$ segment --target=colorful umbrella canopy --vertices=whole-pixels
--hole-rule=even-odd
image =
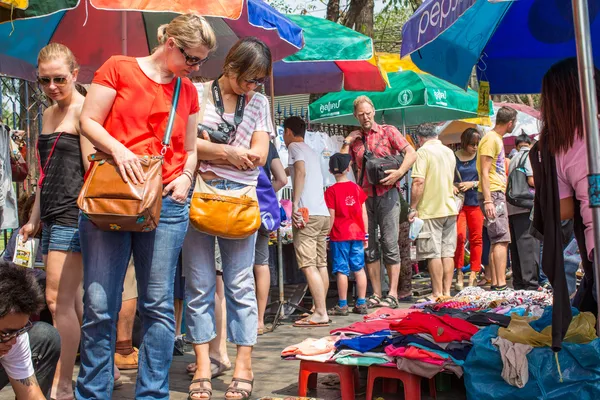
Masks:
[[[436,122],[464,118],[477,117],[478,99],[478,94],[472,90],[466,92],[460,88],[440,79],[424,73],[421,74],[408,70],[400,72],[388,74],[391,87],[382,92],[350,92],[330,93],[326,95],[309,105],[309,118],[312,123],[328,123],[348,125],[356,125],[357,121],[353,115],[353,102],[356,97],[363,94],[369,96],[373,102],[376,110],[376,121],[398,126],[404,125],[409,126],[427,122]]]
[[[402,56],[413,54],[413,61],[421,69],[462,87],[466,87],[473,65],[477,64],[481,79],[489,81],[491,93],[540,93],[543,75],[553,64],[565,58],[576,56],[575,33],[571,0],[526,0],[512,1],[464,0],[451,7],[455,3],[442,0],[426,0],[403,27]],[[592,43],[600,41],[600,0],[588,1]],[[600,46],[596,45],[593,50],[596,65],[600,65]]]
[[[225,55],[229,49],[241,36],[257,36],[268,44],[276,60],[297,52],[302,46],[302,29],[261,0],[207,0],[198,1],[187,0],[179,1],[151,0],[143,2],[136,1],[94,0],[89,4],[78,4],[78,0],[30,0],[27,10],[13,10],[12,20],[10,10],[0,9],[0,73],[29,80],[35,80],[37,54],[42,47],[53,41],[65,44],[73,51],[81,66],[79,80],[85,83],[91,81],[94,72],[113,54],[126,54],[132,56],[146,56],[157,43],[156,34],[159,24],[170,22],[177,14],[164,12],[114,11],[128,7],[156,11],[157,7],[180,12],[194,11],[211,15],[226,15],[238,18],[220,17],[206,17],[218,36],[218,48],[211,60],[201,68],[209,76],[218,75]],[[244,6],[238,12],[237,2]],[[96,9],[96,5],[105,9]]]
[[[306,93],[320,93],[340,91],[342,87],[347,90],[383,91],[387,84],[385,73],[380,70],[375,55],[372,39],[351,29],[328,20],[307,15],[286,15],[289,19],[303,29],[304,47],[298,52],[274,64],[275,95],[284,95]]]

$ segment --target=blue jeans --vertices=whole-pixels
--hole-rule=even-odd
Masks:
[[[100,230],[84,216],[80,215],[79,226],[84,267],[84,309],[81,342],[81,364],[76,391],[76,399],[111,399],[113,389],[113,369],[116,334],[116,323],[121,304],[123,285],[128,263],[133,251],[138,289],[138,308],[142,322],[142,343],[139,349],[139,363],[135,399],[169,399],[168,376],[173,354],[174,332],[174,307],[173,290],[176,265],[188,225],[189,211],[189,197],[185,204],[176,202],[169,195],[162,198],[161,214],[158,226],[153,232],[109,232]]]
[[[257,339],[258,317],[253,271],[255,247],[257,232],[245,239],[233,239],[217,238],[222,260],[222,268],[226,302],[228,340],[236,345],[253,346]],[[186,312],[186,341],[196,344],[209,343],[216,335],[216,327],[214,311],[215,305],[216,274],[215,261],[215,236],[199,232],[190,224],[183,247],[183,266],[186,285],[185,293],[187,305]],[[237,189],[244,186],[227,180],[214,180],[206,182],[221,189]]]

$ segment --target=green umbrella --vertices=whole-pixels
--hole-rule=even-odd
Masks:
[[[324,123],[348,125],[357,125],[357,121],[353,115],[353,101],[360,95],[366,95],[373,101],[376,111],[376,121],[398,126],[410,126],[428,122],[434,122],[477,117],[478,101],[478,93],[470,89],[466,92],[462,89],[443,80],[428,74],[411,71],[403,71],[388,74],[391,87],[382,92],[345,92],[329,93],[309,105],[309,118],[311,123]]]

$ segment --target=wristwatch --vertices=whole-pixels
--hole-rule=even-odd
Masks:
[[[350,142],[346,139],[344,139],[343,143],[345,143],[343,144],[348,146],[352,143]]]
[[[408,214],[410,214],[417,211],[418,210],[409,207],[408,210]]]

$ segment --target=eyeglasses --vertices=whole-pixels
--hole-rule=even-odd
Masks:
[[[55,77],[43,77],[41,76],[37,78],[38,83],[43,86],[48,86],[52,84],[50,83],[53,83],[57,86],[61,87],[66,85],[68,82],[68,78],[63,76]]]
[[[258,86],[263,86],[266,80],[266,77],[262,77],[264,78],[248,79],[244,80],[249,84],[255,84]]]
[[[10,341],[26,333],[33,327],[33,323],[29,320],[26,325],[22,328],[17,330],[6,332],[0,332],[0,343],[5,343]]]
[[[479,144],[479,142],[474,142],[476,143],[469,143],[469,146],[473,146],[477,147]]]
[[[188,55],[183,48],[179,47],[180,52],[182,53],[185,58],[187,66],[197,66],[195,65],[201,66],[209,59],[208,55],[205,59],[201,59],[198,57]]]

